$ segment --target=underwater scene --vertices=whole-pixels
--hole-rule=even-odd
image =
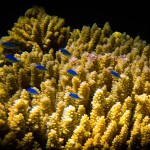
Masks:
[[[11,30],[8,30],[8,36],[1,36],[0,43],[0,150],[137,150],[148,150],[150,146],[150,45],[138,36],[134,38],[125,32],[113,31],[108,21],[100,27],[95,23],[91,26],[83,26],[82,29],[71,29],[71,27],[65,25],[65,18],[48,14],[43,7],[34,7],[27,9],[23,16],[18,17]]]

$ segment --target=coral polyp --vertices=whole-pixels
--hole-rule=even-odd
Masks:
[[[95,22],[91,27],[85,25],[81,30],[77,29],[72,29],[65,26],[65,19],[48,15],[43,8],[34,7],[27,10],[24,16],[19,17],[13,28],[8,31],[8,36],[1,37],[0,54],[0,149],[9,149],[28,150],[30,149],[43,150],[55,149],[60,150],[94,150],[109,149],[113,150],[126,149],[140,149],[145,150],[150,147],[150,62],[149,58],[150,54],[150,46],[138,36],[134,38],[126,33],[121,33],[117,31],[113,32],[107,21],[101,29]],[[13,63],[6,60],[5,56],[14,56],[18,61]],[[73,75],[68,74],[69,69]],[[73,74],[74,69],[78,75]],[[117,75],[117,78],[111,75]]]

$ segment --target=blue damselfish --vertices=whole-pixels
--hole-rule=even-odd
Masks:
[[[72,53],[68,52],[69,51],[63,48],[60,48],[59,51],[63,54],[67,56],[70,56],[71,54]]]
[[[118,78],[121,78],[120,75],[116,72],[112,70],[109,72],[114,76]]]
[[[77,72],[71,69],[68,69],[67,72],[68,73],[73,76],[77,76],[78,75]]]
[[[19,60],[12,55],[8,54],[6,54],[5,57],[7,60],[13,63],[15,63],[19,61]]]
[[[9,49],[15,49],[17,47],[15,45],[10,42],[2,42],[1,44],[4,48]]]
[[[36,65],[35,67],[39,70],[42,71],[46,71],[47,70],[44,66],[40,65]]]
[[[29,88],[25,89],[31,94],[34,95],[39,94],[35,89],[31,88]]]
[[[75,99],[80,99],[80,97],[76,94],[71,92],[69,95],[71,97]]]

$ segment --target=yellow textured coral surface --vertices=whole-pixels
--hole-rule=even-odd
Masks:
[[[108,22],[101,28],[95,24],[91,27],[85,26],[80,30],[64,26],[65,20],[56,16],[51,16],[47,14],[43,8],[34,7],[26,11],[25,15],[20,17],[12,29],[8,31],[9,35],[1,38],[0,53],[0,149],[37,150],[47,150],[51,149],[62,150],[120,150],[124,149],[133,150],[138,149],[145,150],[150,147],[150,52],[150,45],[138,37],[133,38],[125,33],[115,32],[112,31]],[[19,61],[16,63],[10,63],[5,58],[5,54],[13,54]],[[26,89],[29,87],[33,87],[40,93],[36,95],[31,95]],[[3,42],[11,42],[16,46],[15,49],[7,48],[3,46]],[[64,55],[58,50],[63,47],[70,52],[71,56]],[[40,71],[35,68],[35,64],[40,64],[46,67],[46,71]],[[76,76],[72,76],[67,73],[67,69],[73,69],[79,74]],[[113,77],[109,70],[113,70],[120,74],[120,78]],[[69,96],[69,92],[77,93],[80,99],[75,99]]]

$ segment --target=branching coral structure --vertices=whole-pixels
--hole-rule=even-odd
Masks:
[[[84,26],[81,30],[77,29],[72,30],[68,27],[64,26],[65,20],[56,16],[51,16],[47,14],[43,8],[33,7],[26,11],[24,16],[20,17],[12,29],[8,31],[8,36],[1,37],[0,46],[0,150],[8,149],[25,150],[49,150],[53,149],[60,150],[121,150],[125,149],[132,150],[138,149],[145,150],[150,147],[150,53],[150,46],[138,36],[134,38],[125,33],[115,32],[112,31],[108,22],[101,29],[95,22],[92,27]],[[5,56],[6,54],[12,55],[19,61],[15,62],[10,62]],[[41,70],[35,67],[40,64],[47,69]],[[63,55],[60,49],[67,50],[69,55]],[[68,70],[76,71],[76,75],[69,74]],[[114,74],[118,74],[119,78],[112,75],[110,70],[113,70]],[[26,91],[32,86],[33,92]]]

